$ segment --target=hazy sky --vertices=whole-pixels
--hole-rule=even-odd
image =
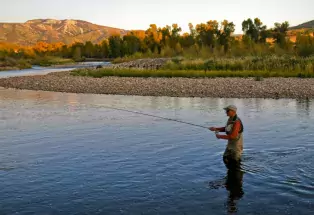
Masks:
[[[153,1],[147,0],[61,0],[0,0],[0,22],[24,22],[31,19],[45,18],[62,19],[79,19],[102,25],[123,28],[128,30],[135,29],[147,29],[151,23],[155,23],[158,27],[168,25],[175,23],[182,27],[184,31],[188,31],[188,22],[195,24],[212,20],[216,20],[221,21],[225,19],[232,21],[236,24],[236,33],[241,32],[241,24],[244,19],[259,17],[268,27],[272,27],[275,22],[289,21],[292,26],[314,19],[314,0],[300,0],[296,1],[278,0],[198,0],[157,0]]]

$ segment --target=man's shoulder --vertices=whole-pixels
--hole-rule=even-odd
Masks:
[[[237,119],[234,121],[234,125],[238,126],[239,124],[239,127],[242,123],[241,119]]]
[[[237,116],[235,120],[235,121],[239,121],[242,122],[241,118],[238,116]]]

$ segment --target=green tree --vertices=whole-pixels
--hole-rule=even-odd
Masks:
[[[184,48],[188,48],[193,46],[196,42],[195,38],[196,38],[197,33],[192,23],[189,23],[189,27],[190,33],[185,33],[180,37],[180,41],[179,41],[182,47]]]
[[[190,36],[195,39],[197,35],[197,32],[192,23],[190,23],[188,24],[190,32]]]
[[[170,47],[172,48],[176,48],[177,45],[179,41],[180,37],[180,32],[182,31],[181,26],[180,28],[177,24],[173,24],[172,27],[170,39]]]
[[[213,52],[217,39],[218,29],[219,25],[217,21],[215,20],[211,20],[206,23],[207,24],[203,23],[196,25],[197,39],[198,43],[203,46],[207,46],[211,48]]]
[[[309,32],[305,32],[302,34],[303,33],[298,33],[296,40],[296,52],[298,56],[307,57],[314,55],[314,38]]]
[[[184,33],[179,39],[179,42],[183,48],[188,48],[194,45],[195,43],[195,37],[194,39],[192,35],[188,33]]]
[[[273,30],[272,31],[272,36],[276,43],[280,45],[282,48],[286,46],[287,42],[286,35],[287,37],[287,32],[289,27],[289,23],[286,21],[287,22],[280,23],[276,23],[274,24],[275,26]]]
[[[171,27],[167,25],[166,27],[160,28],[159,27],[158,31],[161,35],[161,38],[160,43],[162,47],[170,46],[171,29]]]
[[[242,29],[245,35],[245,37],[249,37],[248,38],[256,43],[265,43],[268,35],[267,29],[266,25],[263,25],[263,24],[259,18],[255,18],[253,23],[252,19],[249,18],[249,19],[243,21],[242,24]]]
[[[232,40],[231,35],[235,30],[235,26],[233,22],[230,22],[226,20],[224,20],[221,24],[221,28],[219,32],[218,33],[218,40],[220,45],[224,47],[224,51],[225,53],[229,50],[231,41]]]
[[[140,39],[131,33],[130,35],[125,35],[123,38],[124,49],[124,53],[127,55],[131,55],[135,54],[135,53],[140,51],[141,47],[141,43]]]
[[[101,57],[104,58],[109,58],[110,53],[109,48],[108,40],[104,40],[103,42],[102,40],[101,47]]]
[[[114,35],[109,37],[109,51],[110,49],[109,54],[110,52],[109,56],[112,58],[122,57],[122,50],[123,42],[119,35]]]
[[[73,56],[73,59],[76,61],[81,61],[82,59],[82,54],[81,56],[82,50],[81,52],[81,47],[77,46],[75,49]]]
[[[84,45],[83,43],[77,43],[79,42],[75,43],[68,49],[70,49],[69,53],[69,57],[73,58],[74,60],[78,60],[78,61],[82,59],[83,55]]]
[[[95,51],[94,46],[91,41],[87,41],[85,44],[84,51],[84,56],[90,58],[94,57]]]
[[[69,50],[67,45],[63,45],[61,49],[61,55],[63,58],[67,58],[71,57],[70,50]]]
[[[95,44],[94,46],[93,57],[98,58],[103,58],[102,53],[102,48],[101,44]]]
[[[155,50],[159,50],[160,53],[161,47],[160,42],[162,37],[160,32],[158,30],[156,25],[155,24],[151,24],[149,30],[148,28],[145,32],[145,36],[144,41],[148,48],[151,52],[155,52]]]

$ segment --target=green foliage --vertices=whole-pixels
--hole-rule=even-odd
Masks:
[[[139,38],[133,35],[127,35],[123,37],[123,50],[122,54],[127,56],[132,55],[140,51],[141,46],[141,42]]]
[[[41,42],[31,49],[21,48],[17,51],[11,47],[5,50],[0,50],[0,59],[2,62],[5,56],[17,60],[24,59],[28,59],[39,65],[50,65],[54,62],[59,63],[59,60],[55,61],[47,60],[47,57],[51,57],[71,59],[77,62],[95,58],[100,59],[111,59],[114,63],[125,62],[140,58],[169,57],[184,57],[187,61],[191,58],[191,62],[183,62],[180,64],[167,65],[173,68],[200,68],[203,70],[212,70],[217,68],[220,70],[229,69],[234,70],[238,69],[243,70],[247,70],[248,64],[250,65],[250,59],[257,59],[264,58],[254,63],[258,69],[271,68],[269,69],[277,68],[271,59],[275,56],[278,58],[309,57],[314,55],[314,37],[313,32],[308,31],[298,35],[296,43],[291,43],[288,39],[287,35],[289,24],[288,22],[276,23],[274,28],[268,29],[259,18],[252,19],[248,18],[242,22],[243,37],[237,37],[234,35],[235,27],[234,23],[227,20],[220,22],[213,20],[203,23],[197,24],[195,27],[189,22],[189,33],[185,33],[181,34],[182,30],[177,24],[168,25],[164,27],[158,27],[152,23],[145,32],[132,31],[122,37],[119,35],[113,35],[97,44],[88,41],[84,43],[78,42],[69,46],[62,44],[49,44]],[[301,70],[306,68],[303,64],[299,64],[295,69]],[[272,38],[274,42],[265,42]],[[201,59],[202,63],[196,63]],[[214,58],[214,62],[210,61]],[[282,63],[282,59],[278,60]]]
[[[80,61],[82,61],[82,52],[81,47],[76,47],[73,55],[73,60],[77,62]]]
[[[235,31],[235,27],[234,23],[230,23],[226,20],[225,20],[220,24],[222,25],[222,29],[218,32],[218,41],[220,45],[224,47],[224,53],[227,53],[229,51],[231,42],[232,41],[231,34]]]
[[[272,37],[273,37],[276,43],[280,45],[280,47],[284,48],[288,42],[287,37],[286,39],[288,29],[289,27],[289,23],[287,22],[283,22],[285,23],[275,23],[275,28],[271,30]]]
[[[101,44],[101,55],[98,57],[103,58],[109,58],[110,51],[109,44],[107,40],[104,40]]]
[[[303,71],[298,73],[291,71],[267,71],[263,70],[253,71],[248,70],[246,71],[226,71],[228,70],[218,71],[214,70],[214,71],[188,70],[169,70],[165,69],[159,70],[150,70],[128,69],[117,69],[104,68],[100,69],[82,69],[71,71],[70,75],[77,76],[85,76],[97,78],[101,78],[110,76],[127,77],[158,77],[171,78],[175,77],[194,78],[205,78],[228,77],[242,77],[246,78],[251,77],[257,81],[261,81],[265,78],[272,77],[285,77],[314,78],[314,72]]]
[[[121,58],[122,57],[116,58],[111,62],[114,64],[122,63],[127,62],[138,59],[143,58],[149,58],[149,57],[145,55],[140,52],[136,52],[134,55],[128,56]]]
[[[58,57],[46,56],[43,57],[36,57],[35,59],[31,60],[31,63],[34,65],[44,66],[59,65],[73,63],[75,62],[71,59],[66,59]]]
[[[9,57],[3,56],[1,53],[0,58],[0,71],[5,70],[18,69],[22,69],[31,68],[31,66],[30,62],[24,59],[16,59]]]
[[[310,33],[306,33],[304,34],[299,34],[297,35],[296,46],[296,52],[298,56],[305,57],[314,56],[314,37],[309,34]]]
[[[265,43],[266,41],[266,39],[269,34],[268,30],[267,32],[267,27],[264,25],[263,24],[260,19],[256,18],[255,17],[254,22],[250,18],[248,19],[243,21],[242,24],[242,29],[246,37],[255,42],[256,43]]]
[[[122,54],[123,42],[119,35],[118,37],[117,35],[109,37],[109,56],[113,58],[122,57]]]
[[[84,46],[85,52],[85,56],[89,58],[90,58],[94,57],[95,53],[95,46],[89,41],[88,40],[85,44],[85,48]],[[81,58],[82,57],[78,55],[77,58]],[[80,55],[82,55],[81,53]]]
[[[162,69],[175,70],[193,70],[216,71],[267,71],[271,72],[302,71],[313,72],[314,56],[309,58],[287,57],[266,56],[264,57],[256,57],[234,58],[212,58],[205,60],[201,59],[195,60],[191,60],[187,59],[178,61],[173,61],[166,64]]]
[[[17,62],[17,67],[20,69],[24,69],[31,68],[32,67],[29,61],[25,59],[19,59]]]

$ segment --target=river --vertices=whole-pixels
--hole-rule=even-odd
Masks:
[[[33,68],[18,70],[0,71],[0,78],[12,77],[30,75],[44,75],[53,72],[69,71],[74,69],[81,68],[94,67],[99,66],[97,65],[104,66],[110,64],[110,62],[80,62],[82,63],[78,63],[71,65],[62,65],[47,67],[45,67],[34,65],[31,67]]]
[[[0,182],[0,214],[216,214],[314,214],[314,167],[313,163],[314,145],[314,105],[312,100],[232,99],[148,97],[74,94],[6,89],[0,89],[0,136]],[[227,118],[222,108],[228,104],[234,104],[238,106],[240,116],[244,124],[244,152],[242,165],[243,171],[228,174],[222,160],[222,156],[226,143],[222,140],[217,140],[213,133],[206,129],[180,123],[118,110],[109,107],[119,108],[179,120],[204,126],[223,126]]]

